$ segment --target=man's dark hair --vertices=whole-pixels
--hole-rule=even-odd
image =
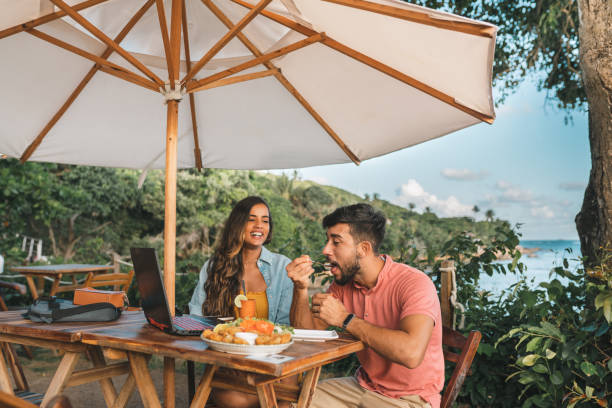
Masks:
[[[385,234],[386,218],[382,212],[375,210],[372,206],[363,203],[338,208],[330,214],[324,217],[322,224],[326,229],[340,223],[344,223],[350,225],[350,231],[352,236],[357,242],[368,241],[372,244],[373,249],[376,254],[383,239]]]

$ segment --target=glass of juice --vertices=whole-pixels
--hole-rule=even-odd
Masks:
[[[249,300],[244,300],[241,302],[241,306],[239,309],[239,314],[238,312],[239,317],[244,319],[245,318],[256,317],[256,303],[255,299],[247,299]]]

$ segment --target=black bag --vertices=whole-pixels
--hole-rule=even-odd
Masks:
[[[27,311],[22,316],[35,322],[43,322],[47,323],[60,322],[91,322],[112,321],[118,319],[121,314],[121,309],[115,307],[113,304],[104,302],[85,305],[74,305],[72,301],[53,297],[44,297],[36,300],[29,307]]]

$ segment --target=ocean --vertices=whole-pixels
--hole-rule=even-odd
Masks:
[[[579,266],[580,248],[580,244],[578,240],[524,240],[519,243],[523,248],[540,248],[530,256],[524,254],[521,258],[521,262],[525,265],[526,269],[524,274],[530,287],[536,287],[539,283],[550,280],[550,272],[552,268],[563,265],[563,259],[567,258],[569,262],[569,271],[575,271]],[[495,274],[491,277],[483,273],[480,280],[480,287],[494,293],[499,293],[521,279],[521,275],[509,273],[505,275]],[[498,261],[507,265],[510,261]]]

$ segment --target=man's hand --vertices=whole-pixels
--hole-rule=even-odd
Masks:
[[[314,294],[312,301],[312,306],[311,310],[314,317],[318,318],[326,322],[328,325],[333,326],[341,327],[348,314],[342,302],[337,299],[330,294],[324,293]]]
[[[288,277],[293,281],[294,288],[300,290],[306,290],[309,286],[310,275],[315,272],[312,266],[312,261],[308,255],[302,255],[301,257],[297,258],[287,265],[286,269]]]

